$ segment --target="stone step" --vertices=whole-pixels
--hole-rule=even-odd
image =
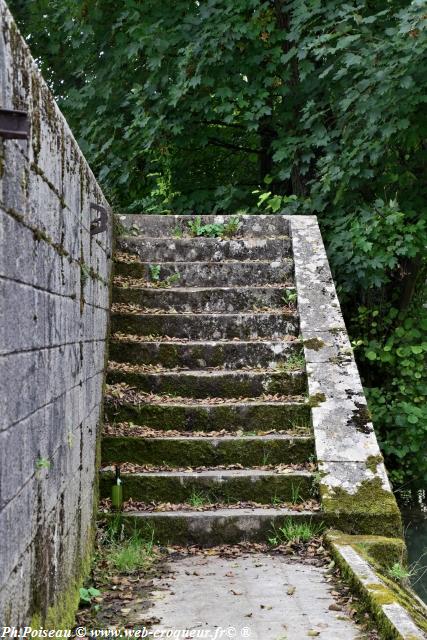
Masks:
[[[273,287],[251,287],[183,288],[170,287],[166,288],[113,286],[113,302],[129,303],[148,308],[170,310],[174,309],[178,312],[194,312],[227,313],[252,310],[256,308],[262,309],[267,308],[272,309],[281,308],[286,305],[286,292],[295,290],[281,286]]]
[[[301,502],[316,496],[316,488],[312,472],[301,470],[278,473],[256,469],[237,469],[226,470],[208,469],[203,471],[164,471],[121,473],[124,501],[130,499],[145,502],[189,503],[194,496],[206,504],[210,502],[221,502],[234,503],[242,501],[251,501],[263,504],[269,504],[276,500],[280,502]],[[100,470],[100,498],[107,498],[111,496],[111,488],[115,481],[115,476],[113,470]]]
[[[271,238],[250,238],[228,239],[197,237],[199,238],[144,238],[128,236],[123,236],[118,239],[117,249],[139,257],[143,262],[149,259],[152,263],[173,262],[221,262],[227,260],[269,260],[276,261],[290,256],[291,246],[290,238],[286,236]]]
[[[288,258],[277,261],[263,261],[241,262],[237,261],[221,262],[184,262],[180,263],[170,262],[160,263],[160,270],[157,281],[153,277],[152,270],[157,264],[152,262],[124,262],[119,259],[115,259],[114,270],[115,275],[137,278],[156,284],[168,283],[168,278],[176,278],[170,284],[189,287],[209,287],[242,286],[252,283],[259,285],[277,284],[286,285],[291,285],[293,281],[293,261]]]
[[[109,352],[111,359],[117,362],[125,362],[135,364],[148,364],[159,365],[172,368],[176,366],[193,368],[214,367],[220,366],[226,369],[237,369],[247,366],[260,366],[266,368],[274,369],[288,360],[294,358],[300,353],[301,344],[297,339],[286,341],[242,341],[238,340],[224,341],[189,341],[179,342],[175,340],[153,341],[138,341],[137,336],[131,336],[127,337],[123,334],[117,334],[110,339]]]
[[[301,401],[290,399],[286,402],[269,402],[256,400],[236,402],[223,402],[215,404],[208,404],[205,400],[198,402],[163,402],[150,398],[151,402],[133,402],[121,401],[117,403],[110,402],[107,395],[106,410],[106,415],[109,422],[129,422],[157,429],[169,430],[173,429],[189,431],[216,431],[224,429],[231,433],[240,430],[247,432],[269,431],[273,429],[280,430],[298,430],[309,427],[311,423],[310,408],[308,404]]]
[[[188,223],[196,220],[197,215],[157,215],[125,214],[119,216],[119,222],[125,229],[129,229],[133,233],[138,233],[146,237],[176,237],[181,234],[190,236]],[[269,215],[244,215],[239,218],[239,228],[232,234],[232,238],[245,237],[267,237],[288,236],[290,229],[289,220],[281,215],[273,214]],[[236,217],[228,215],[202,215],[201,224],[225,224]]]
[[[274,531],[280,528],[289,520],[300,523],[310,523],[326,524],[324,514],[318,511],[299,511],[291,509],[261,508],[240,508],[238,509],[222,509],[207,511],[154,512],[138,511],[124,513],[121,517],[126,532],[131,536],[136,530],[149,540],[153,534],[155,542],[162,544],[196,544],[204,546],[212,546],[220,544],[234,544],[244,541],[265,542],[274,535]],[[101,518],[118,518],[115,514],[108,515],[101,513]]]
[[[172,336],[178,338],[186,338],[192,340],[213,340],[238,338],[247,340],[259,338],[281,338],[287,335],[297,335],[299,331],[297,313],[269,313],[212,314],[184,314],[176,313],[172,314],[126,313],[111,313],[111,331],[130,334],[154,336]]]
[[[103,435],[101,446],[101,456],[103,465],[128,462],[139,464],[158,464],[188,467],[239,464],[247,466],[269,464],[273,465],[294,463],[299,464],[306,462],[314,456],[314,440],[312,435],[303,435],[233,436],[207,437],[200,436],[184,437],[149,437],[133,436],[131,426],[128,435]]]
[[[142,371],[138,366],[122,365],[118,363],[110,362],[107,377],[107,383],[113,384],[124,382],[141,391],[158,394],[172,394],[197,398],[218,397],[230,398],[237,397],[254,397],[264,394],[298,395],[306,392],[307,386],[305,370],[270,372],[261,371],[187,370],[171,371],[167,369],[160,371]]]

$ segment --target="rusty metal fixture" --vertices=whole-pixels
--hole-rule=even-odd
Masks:
[[[28,139],[29,135],[29,123],[27,111],[6,109],[0,109],[0,137],[8,139]]]
[[[92,236],[107,230],[108,217],[108,213],[106,208],[101,205],[91,202],[90,207],[91,213],[92,210],[97,211],[100,215],[100,217],[96,219],[91,222],[90,231],[91,236]]]

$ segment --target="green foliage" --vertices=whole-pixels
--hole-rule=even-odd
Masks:
[[[157,264],[152,264],[154,265],[149,265],[149,269],[150,275],[151,280],[156,283],[160,281],[161,267],[161,266]]]
[[[298,522],[288,518],[281,527],[273,529],[273,535],[268,539],[269,544],[276,546],[290,542],[296,544],[305,543],[320,535],[324,528],[324,524],[318,524],[310,522]]]
[[[400,563],[396,561],[388,571],[389,576],[398,582],[407,582],[412,575],[411,571],[406,568]]]
[[[361,1],[354,3],[308,1],[209,0],[199,3],[177,0],[172,11],[163,2],[126,0],[78,3],[74,0],[9,0],[12,8],[82,147],[112,203],[124,211],[191,213],[246,212],[309,214],[318,215],[345,317],[351,334],[378,435],[395,481],[426,484],[427,470],[422,444],[426,435],[426,378],[425,355],[426,304],[427,152],[427,20],[424,0]],[[191,233],[224,238],[216,226],[198,224]]]
[[[296,306],[297,298],[297,294],[296,290],[286,289],[284,292],[283,297],[283,301],[286,306],[294,307]]]
[[[93,587],[86,588],[82,587],[81,587],[79,591],[81,604],[88,605],[92,604],[91,603],[93,598],[101,595],[101,592],[97,589]]]
[[[129,538],[119,542],[112,540],[106,549],[105,554],[106,561],[109,567],[116,571],[128,573],[132,573],[140,569],[146,569],[151,566],[155,559],[156,555],[154,549],[153,536],[146,541],[137,531]]]
[[[36,470],[49,469],[50,469],[51,465],[51,461],[49,459],[45,458],[40,458],[38,459],[37,459],[35,464],[36,468]]]
[[[240,225],[240,220],[238,215],[232,216],[224,223],[210,223],[203,226],[201,222],[201,216],[196,216],[195,220],[190,220],[187,224],[191,236],[196,237],[201,237],[203,236],[213,238],[217,237],[224,238],[230,237],[236,233]]]

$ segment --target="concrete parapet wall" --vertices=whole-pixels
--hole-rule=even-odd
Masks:
[[[1,624],[24,624],[34,620],[49,624],[71,621],[79,582],[91,545],[96,482],[96,457],[100,420],[109,302],[109,285],[111,265],[111,215],[107,231],[91,236],[91,203],[108,205],[69,128],[39,72],[4,2],[0,0],[0,109],[27,110],[30,126],[29,140],[0,139],[0,284],[2,314],[0,340],[0,388],[2,407],[0,422],[0,616]]]
[[[349,533],[364,533],[397,536],[402,534],[401,516],[389,483],[382,456],[377,441],[360,378],[340,308],[316,216],[291,216],[290,219],[301,335],[303,341],[308,380],[308,387],[319,472],[322,508],[329,523]]]

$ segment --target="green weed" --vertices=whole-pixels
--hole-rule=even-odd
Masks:
[[[153,542],[154,533],[153,531],[151,539],[143,539],[139,532],[134,532],[134,534],[129,538],[119,542],[111,542],[106,551],[106,560],[110,567],[118,572],[132,573],[140,569],[146,569],[150,567],[155,559],[156,555]]]
[[[320,535],[324,528],[323,523],[319,524],[315,524],[311,522],[296,522],[289,518],[284,523],[281,528],[273,529],[273,534],[268,540],[269,544],[276,546],[284,543],[291,542],[297,544],[305,543],[315,537]]]

